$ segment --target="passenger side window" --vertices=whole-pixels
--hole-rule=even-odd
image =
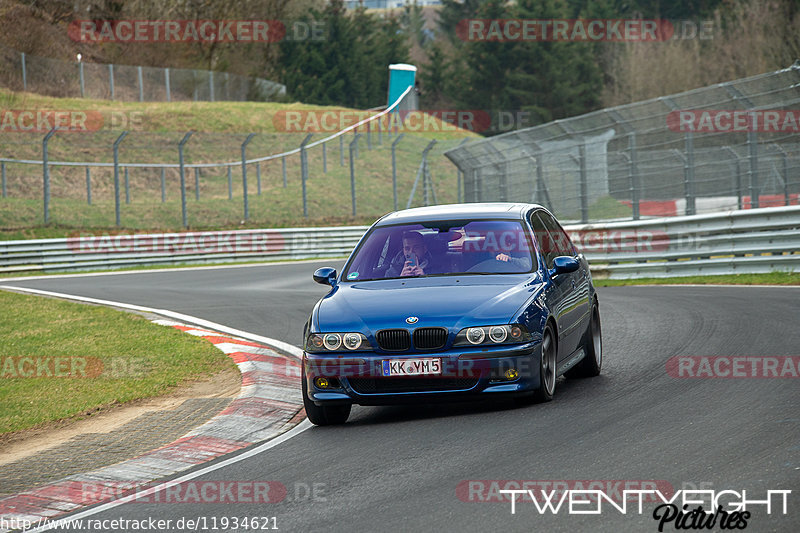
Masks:
[[[531,223],[535,236],[545,260],[546,267],[549,269],[553,268],[553,259],[559,255],[556,245],[550,233],[540,218],[535,213],[531,215]]]
[[[544,211],[539,211],[537,214],[549,231],[554,241],[558,256],[567,256],[574,257],[576,254],[574,246],[566,233],[555,220],[554,218]]]

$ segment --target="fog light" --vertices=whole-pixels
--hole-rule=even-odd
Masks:
[[[504,374],[505,378],[509,380],[514,380],[518,378],[519,374],[518,370],[512,368],[512,369],[507,370]]]
[[[325,389],[329,388],[330,384],[327,378],[323,377],[317,377],[314,381],[315,386],[320,389]]]

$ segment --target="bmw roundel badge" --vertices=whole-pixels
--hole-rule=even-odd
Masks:
[[[405,321],[409,324],[415,324],[418,322],[419,318],[415,316],[410,316],[405,319]]]

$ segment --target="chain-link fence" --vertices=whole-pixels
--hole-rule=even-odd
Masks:
[[[475,141],[445,152],[464,174],[465,201],[531,201],[548,206],[562,219],[581,221],[693,214],[723,210],[797,204],[800,191],[800,61],[791,67],[775,72],[595,112]]]
[[[279,83],[259,78],[205,70],[165,68],[63,61],[49,58],[28,55],[0,45],[0,85],[16,91],[28,91],[50,96],[73,97],[127,101],[267,101],[286,93],[286,87]]]
[[[2,178],[2,199],[0,203],[0,226],[6,229],[32,227],[47,223],[79,228],[123,228],[151,230],[185,227],[201,228],[226,227],[246,222],[272,226],[295,225],[299,221],[367,221],[399,208],[461,201],[459,173],[442,153],[463,143],[468,132],[447,128],[452,133],[399,131],[389,118],[394,111],[408,111],[416,96],[410,88],[391,110],[363,112],[365,119],[337,133],[278,132],[241,133],[97,130],[93,131],[0,131],[0,174]]]

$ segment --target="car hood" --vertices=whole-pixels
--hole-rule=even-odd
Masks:
[[[417,317],[418,321],[412,327],[439,326],[458,329],[472,325],[486,325],[507,323],[515,318],[517,312],[542,286],[538,275],[500,275],[416,278],[369,281],[353,283],[341,283],[320,301],[317,314],[317,331],[359,331],[366,334],[373,333],[381,329],[409,327],[406,317]]]

